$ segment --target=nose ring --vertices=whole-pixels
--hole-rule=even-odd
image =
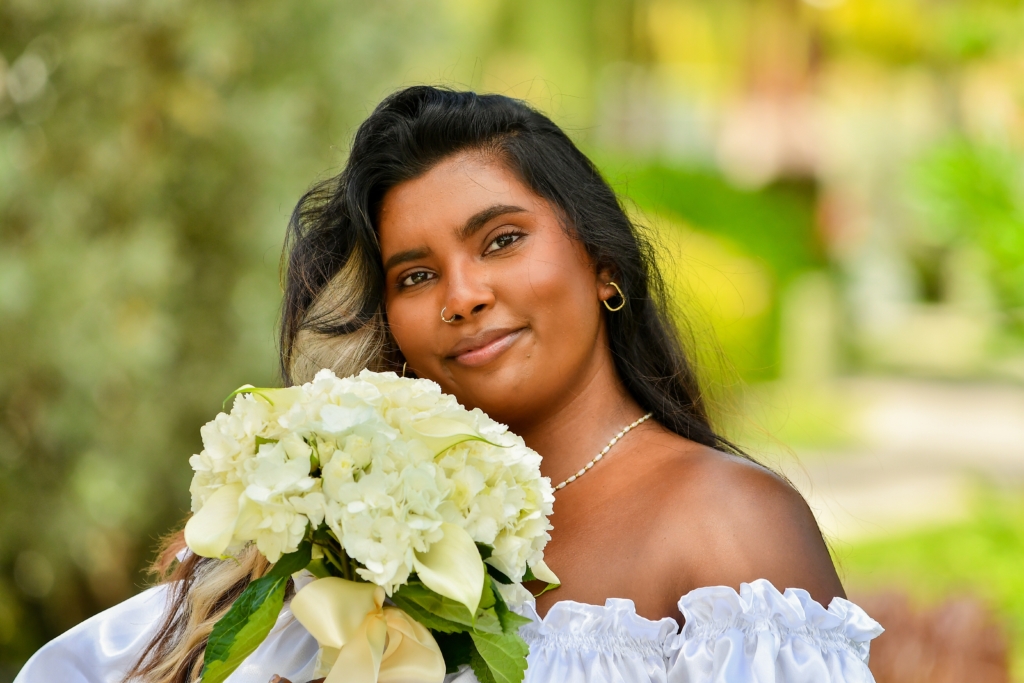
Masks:
[[[441,313],[441,320],[446,323],[450,324],[453,323],[458,314],[453,315],[451,319],[447,319],[444,317],[444,313],[447,307],[443,307]]]

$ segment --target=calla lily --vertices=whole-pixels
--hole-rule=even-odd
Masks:
[[[485,438],[466,424],[455,420],[441,417],[435,417],[413,423],[412,428],[420,437],[422,441],[437,455],[453,446],[466,441],[474,440],[488,442]]]
[[[288,387],[284,388],[256,388],[251,390],[252,393],[265,400],[272,405],[279,411],[287,411],[298,400],[302,399],[302,393],[300,387]]]
[[[542,560],[530,566],[533,576],[537,579],[553,585],[560,585],[560,580],[546,564],[543,560]]]
[[[239,500],[245,488],[241,483],[233,483],[222,486],[211,495],[197,513],[192,516],[186,524],[184,534],[187,545],[197,555],[213,558],[223,557],[232,539],[240,509]]]
[[[226,407],[229,402],[236,396],[240,394],[251,394],[261,398],[271,405],[283,411],[287,410],[293,404],[302,397],[300,387],[274,388],[262,388],[247,384],[234,391],[225,398],[222,407]]]
[[[428,552],[414,554],[414,567],[419,578],[426,587],[443,596],[456,601],[466,606],[472,615],[476,613],[481,599],[485,575],[485,569],[475,542],[465,530],[451,523],[444,523],[440,526],[444,534],[443,538],[431,546]]]
[[[330,577],[314,581],[300,590],[291,601],[291,609],[295,617],[317,641],[321,647],[314,676],[326,676],[326,683],[390,683],[394,682],[419,683],[441,682],[445,677],[445,663],[444,656],[429,630],[398,608],[384,605],[385,591],[377,585]]]

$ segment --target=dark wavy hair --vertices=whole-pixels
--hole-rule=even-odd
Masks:
[[[626,296],[626,305],[616,312],[607,312],[608,341],[618,374],[637,402],[667,428],[696,442],[741,455],[738,449],[714,431],[693,370],[670,318],[664,284],[655,264],[653,250],[592,163],[552,121],[517,99],[421,86],[401,90],[386,98],[357,130],[346,168],[336,177],[314,186],[299,202],[291,219],[285,251],[286,282],[281,334],[281,370],[286,384],[304,381],[320,368],[331,368],[343,376],[363,369],[398,370],[400,355],[388,331],[383,299],[384,277],[376,226],[379,207],[388,189],[422,174],[442,159],[463,151],[479,151],[501,161],[559,212],[567,234],[584,245],[596,265],[609,268]],[[269,564],[252,544],[231,560],[223,561],[190,554],[176,562],[185,541],[180,531],[167,539],[154,569],[171,588],[164,621],[123,680],[150,683],[187,683],[196,679],[203,667],[203,653],[214,625],[249,583],[265,574]]]
[[[505,97],[419,86],[401,90],[384,100],[357,130],[346,166],[340,175],[314,186],[299,202],[291,219],[284,257],[286,283],[281,326],[281,371],[286,385],[306,380],[322,366],[346,376],[367,367],[377,370],[399,369],[400,355],[388,331],[383,302],[384,277],[376,230],[379,206],[388,189],[423,174],[445,157],[472,149],[494,156],[560,212],[566,232],[583,244],[596,265],[612,270],[627,300],[621,311],[606,313],[609,342],[619,376],[634,399],[668,429],[697,443],[743,455],[713,429],[694,369],[670,320],[664,286],[650,244],[632,222],[595,166],[552,121],[521,101]],[[169,606],[158,630],[124,679],[156,683],[186,683],[195,680],[203,665],[203,652],[213,627],[249,582],[265,574],[269,564],[252,544],[230,562],[189,555],[180,563],[174,560],[185,544],[181,532],[168,537],[154,569],[169,585]]]
[[[441,160],[459,152],[476,151],[492,155],[560,212],[567,234],[582,243],[596,266],[610,268],[628,303],[616,313],[607,313],[608,339],[618,375],[633,398],[666,428],[700,444],[735,453],[740,451],[713,429],[696,374],[670,318],[664,283],[657,267],[652,246],[629,217],[601,173],[554,122],[522,101],[499,95],[415,85],[388,96],[357,129],[346,166],[340,174],[315,186],[300,200],[292,216],[284,256],[286,279],[280,338],[282,376],[286,384],[302,381],[322,366],[347,375],[366,367],[377,370],[400,369],[400,355],[388,332],[383,304],[384,276],[377,234],[378,210],[387,191],[425,173]]]

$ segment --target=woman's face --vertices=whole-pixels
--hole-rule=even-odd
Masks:
[[[499,161],[479,153],[461,153],[442,161],[424,175],[396,186],[385,195],[379,217],[381,250],[386,276],[386,310],[390,329],[412,371],[435,381],[469,407],[477,407],[512,427],[533,423],[568,403],[609,360],[600,302],[613,294],[580,243],[568,236],[551,205],[528,188]]]

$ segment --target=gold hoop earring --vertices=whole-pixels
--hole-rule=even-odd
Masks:
[[[403,364],[401,376],[403,378],[405,378],[407,363],[408,362],[403,362]]]
[[[449,324],[453,323],[458,314],[453,315],[452,319],[447,319],[444,317],[444,313],[447,307],[443,307],[440,316],[442,321]]]
[[[618,284],[613,281],[604,284],[614,287],[618,294],[622,302],[616,307],[609,306],[608,300],[602,300],[602,302],[608,311],[615,312],[621,310],[626,304],[626,298]]]

